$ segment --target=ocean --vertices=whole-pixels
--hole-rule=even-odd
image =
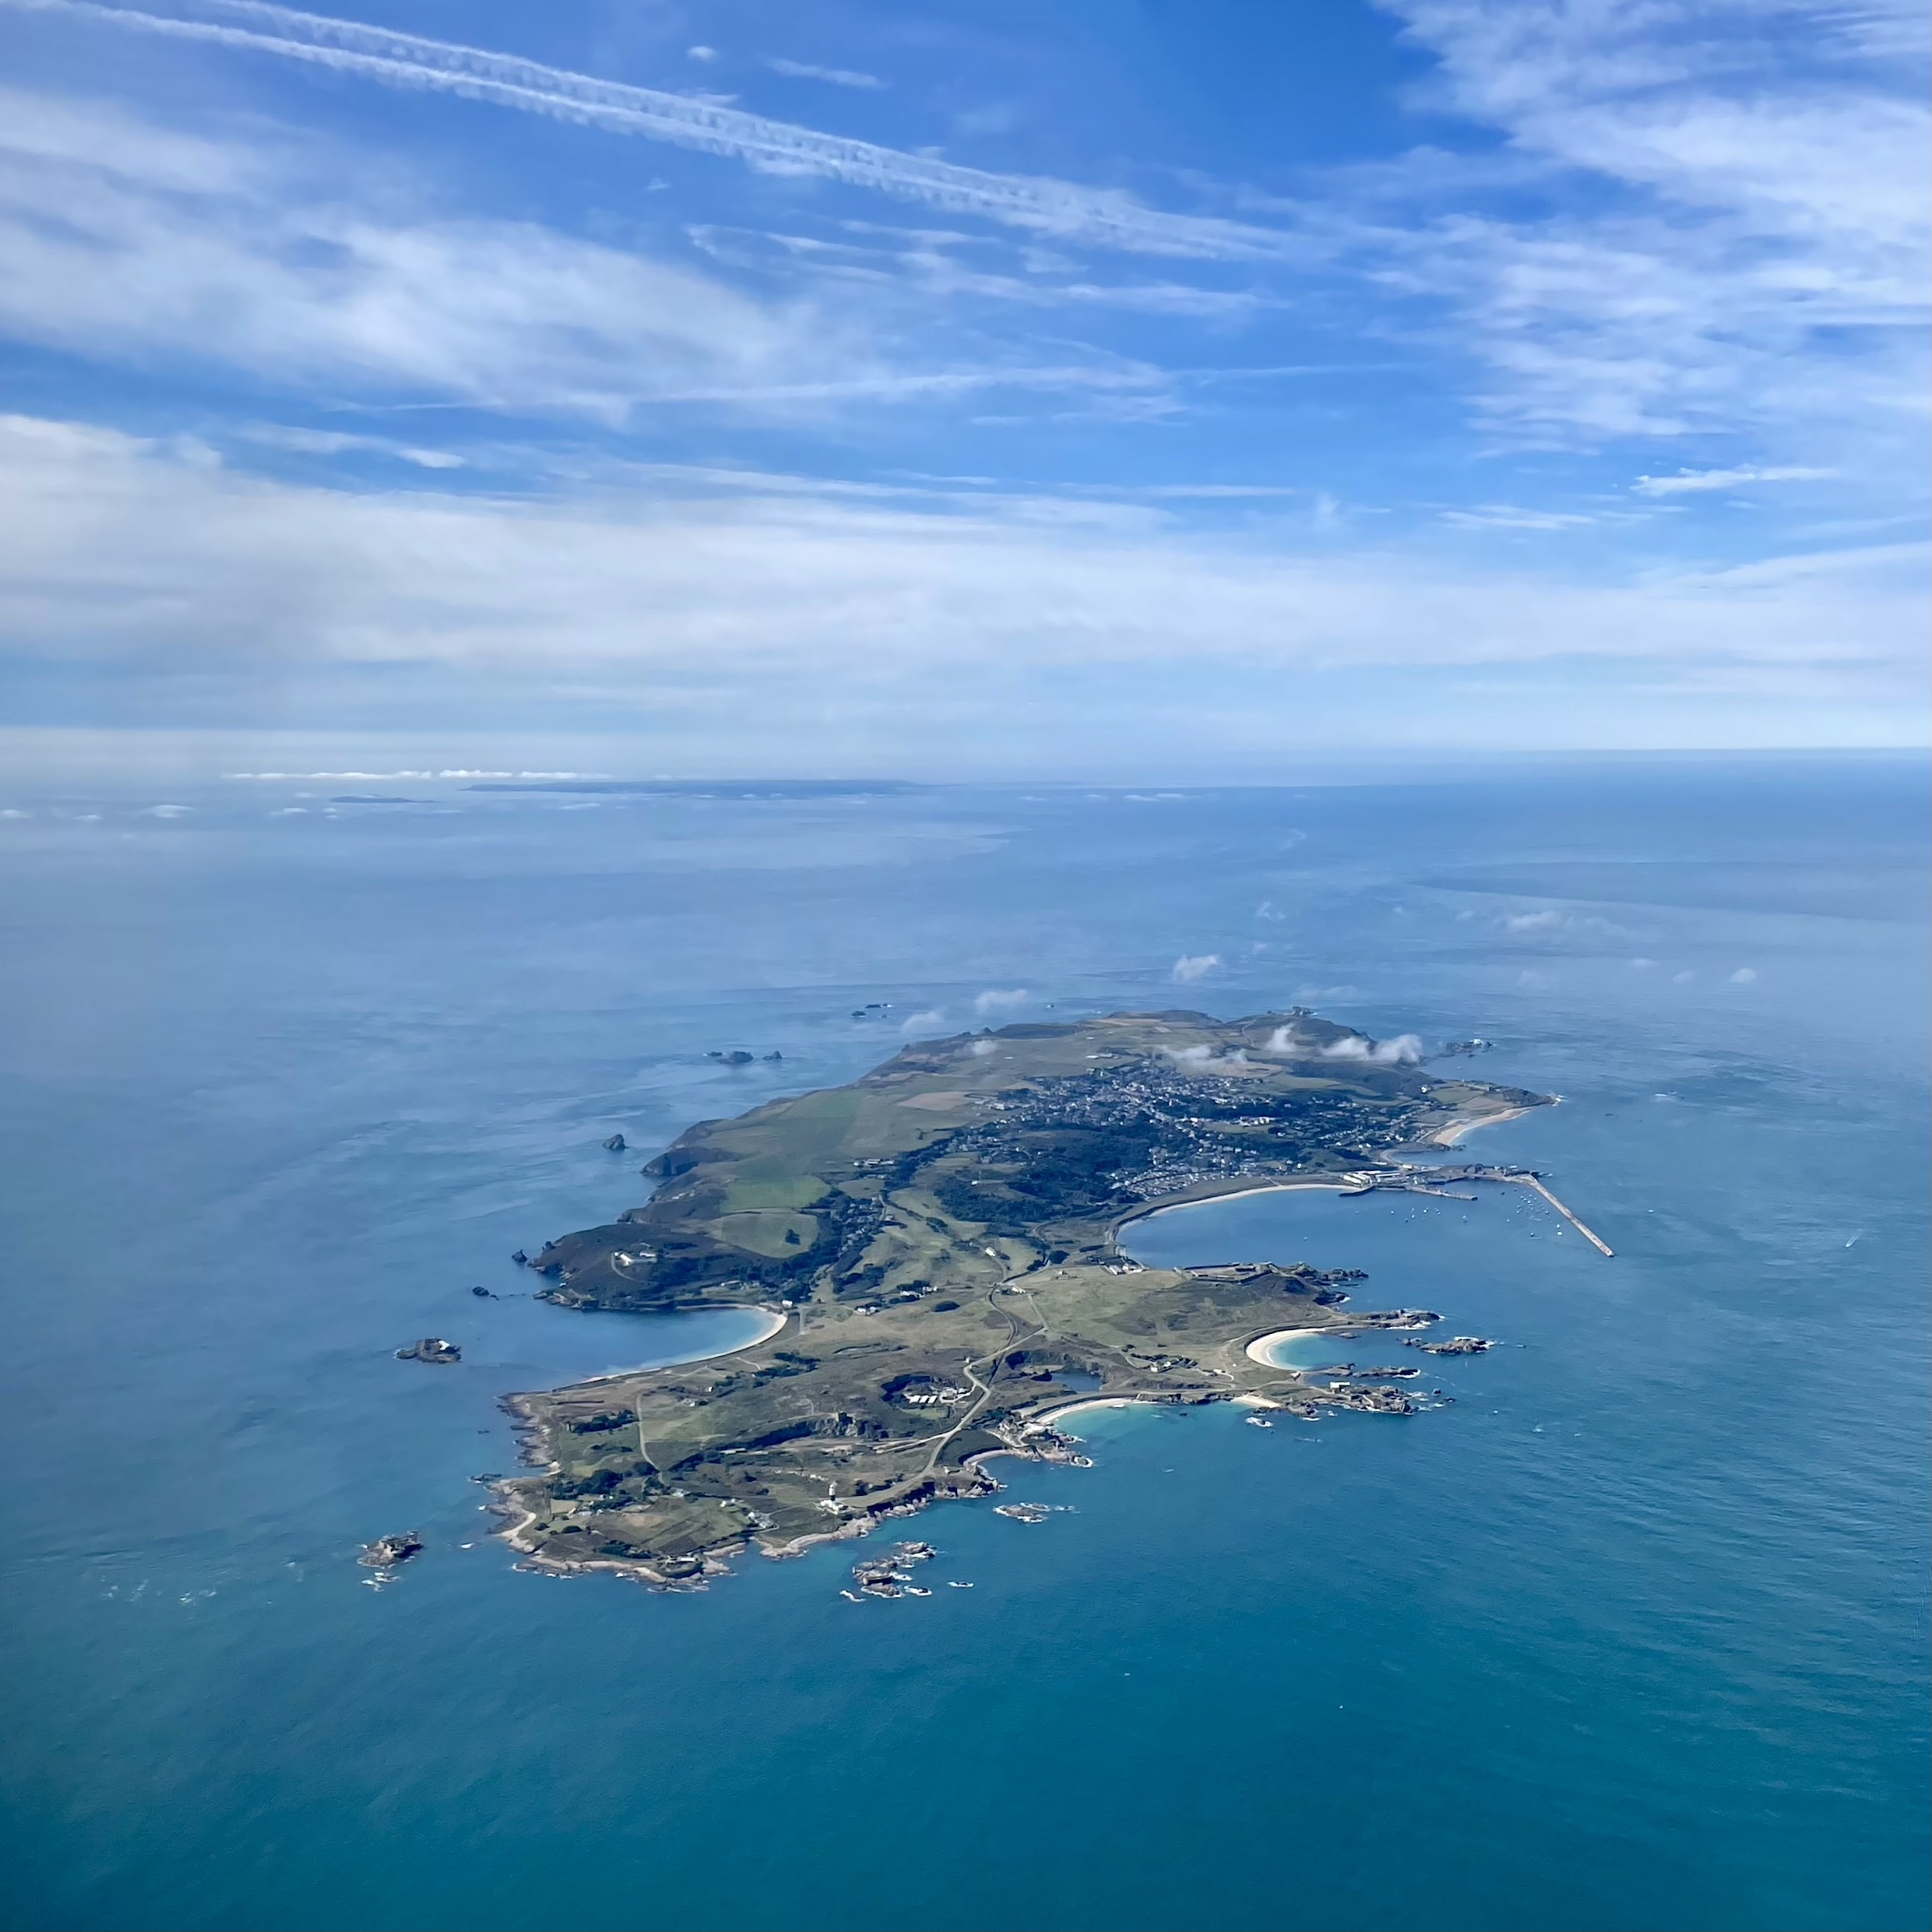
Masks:
[[[844,797],[478,793],[455,783],[280,782],[0,800],[0,1018],[7,1216],[5,1925],[24,1928],[1012,1928],[1894,1932],[1927,1924],[1927,767],[1922,759],[1553,761],[1411,783],[1198,790],[952,787]],[[1424,1305],[1495,1349],[1428,1364],[1453,1406],[1255,1429],[1237,1408],[1083,1411],[1090,1470],[996,1464],[1009,1497],[1064,1506],[1027,1525],[973,1501],[927,1511],[933,1596],[853,1605],[839,1594],[862,1544],[759,1560],[700,1595],[519,1572],[472,1478],[513,1465],[505,1392],[730,1346],[751,1318],[573,1314],[533,1300],[510,1254],[642,1200],[639,1163],[690,1122],[858,1075],[912,1036],[980,1025],[987,993],[1000,1020],[1182,1006],[1230,1015],[1300,1004],[1377,1033],[1492,1041],[1470,1072],[1562,1098],[1466,1142],[1472,1158],[1532,1163],[1617,1252],[1605,1260],[1523,1189],[1461,1202],[1276,1192],[1139,1223],[1129,1244],[1145,1261],[1299,1260],[1369,1270],[1360,1306]],[[368,1538],[412,1528],[428,1547],[381,1592],[354,1561]],[[397,1362],[394,1349],[427,1334],[460,1343],[459,1367]]]

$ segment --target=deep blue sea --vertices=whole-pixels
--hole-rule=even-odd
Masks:
[[[1895,1932],[1927,1924],[1927,769],[1922,760],[1560,763],[1423,783],[1154,792],[1040,786],[804,801],[478,794],[452,783],[234,783],[174,792],[0,798],[0,973],[6,1215],[5,1925],[23,1928],[616,1928],[1624,1932]],[[642,1199],[638,1163],[691,1121],[859,1074],[913,1034],[976,1026],[984,992],[1026,993],[998,1019],[1187,1005],[1229,1015],[1299,1003],[1376,1033],[1492,1040],[1477,1074],[1561,1094],[1562,1104],[1471,1138],[1472,1156],[1532,1163],[1617,1252],[1606,1262],[1521,1190],[1463,1203],[1280,1193],[1159,1217],[1133,1237],[1149,1260],[1297,1259],[1370,1270],[1361,1305],[1424,1304],[1500,1346],[1431,1373],[1455,1404],[1432,1414],[1251,1428],[1237,1409],[1086,1413],[1090,1471],[999,1465],[1016,1496],[1069,1506],[1033,1526],[956,1504],[920,1519],[953,1589],[889,1604],[843,1601],[850,1545],[740,1571],[702,1596],[516,1571],[470,1478],[512,1462],[504,1392],[729,1344],[742,1318],[586,1317],[533,1302],[509,1255]],[[358,1546],[413,1527],[429,1546],[385,1592],[365,1588]],[[391,1353],[427,1333],[459,1341],[461,1366],[430,1371]],[[737,1047],[784,1059],[732,1070],[705,1056]],[[330,806],[358,790],[421,802]]]

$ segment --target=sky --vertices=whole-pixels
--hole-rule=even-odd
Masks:
[[[643,776],[761,773],[1264,780],[1358,755],[1912,745],[1927,736],[1927,23],[1921,0],[365,0],[352,17],[245,0],[0,0],[0,753],[55,771],[135,763],[551,767]]]

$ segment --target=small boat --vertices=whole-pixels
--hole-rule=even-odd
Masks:
[[[957,1589],[970,1589],[976,1586],[970,1582],[955,1580],[949,1582],[949,1587]]]

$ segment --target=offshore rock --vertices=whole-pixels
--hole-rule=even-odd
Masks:
[[[425,1546],[418,1533],[408,1532],[380,1537],[365,1545],[357,1561],[362,1566],[378,1571],[392,1569],[418,1554]]]
[[[398,1360],[414,1360],[430,1364],[452,1364],[461,1360],[461,1350],[458,1346],[442,1338],[427,1337],[394,1352]]]

